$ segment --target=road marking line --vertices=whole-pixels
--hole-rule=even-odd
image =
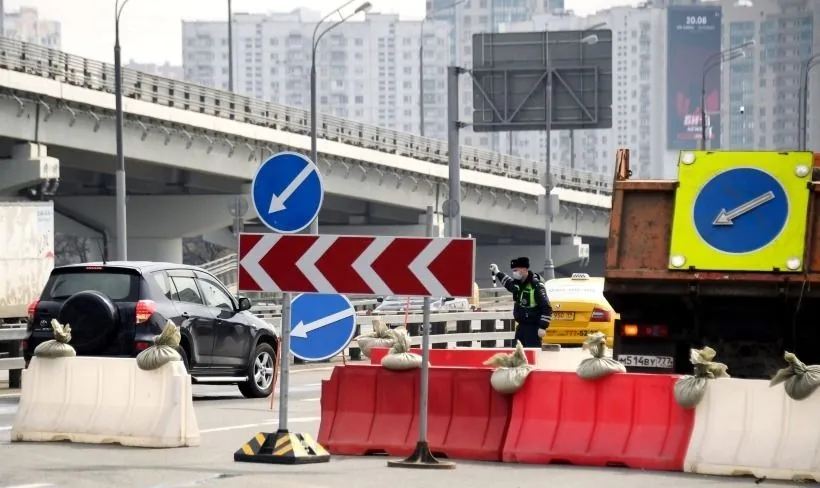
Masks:
[[[15,398],[20,396],[20,393],[10,393],[6,394],[0,394],[0,398]]]
[[[244,429],[269,425],[278,424],[278,420],[274,421],[269,421],[253,424],[247,424],[230,426],[205,429],[201,429],[199,433],[205,433],[220,432],[232,430]],[[305,423],[320,420],[320,417],[298,417],[296,418],[290,418],[288,422],[297,423]]]
[[[4,431],[11,430],[12,428],[12,426],[0,426],[0,431]]]
[[[294,369],[290,369],[290,373],[292,374],[309,372],[322,371],[330,371],[334,369],[336,367],[322,367],[320,368],[316,368]]]
[[[315,402],[320,401],[321,398],[304,398],[306,399],[301,399],[301,401],[308,402]]]
[[[57,485],[50,483],[33,483],[35,484],[16,485],[5,487],[6,488],[39,488],[52,487],[57,486]]]

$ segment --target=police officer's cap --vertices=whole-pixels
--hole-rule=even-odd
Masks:
[[[511,259],[511,263],[510,267],[513,268],[525,268],[529,269],[530,267],[530,263],[529,258],[525,257],[519,257],[512,260]]]

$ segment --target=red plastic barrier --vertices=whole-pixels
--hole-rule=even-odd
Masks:
[[[393,456],[407,456],[412,452],[418,439],[418,411],[420,370],[393,372],[379,366],[361,365],[336,366],[331,377],[322,387],[322,415],[318,441],[331,453],[343,455],[361,455],[383,453]],[[490,369],[435,367],[429,369],[428,440],[432,451],[437,455],[455,459],[500,461],[511,407],[511,398],[497,394],[490,388]]]
[[[482,364],[496,353],[511,353],[515,349],[507,348],[458,348],[456,349],[430,349],[430,364],[434,366],[481,367],[486,367]],[[373,347],[370,353],[371,364],[380,365],[382,359],[388,352],[388,348],[378,347]],[[524,350],[529,364],[536,365],[538,349],[530,348]],[[421,348],[412,348],[411,351],[417,354],[421,355]]]
[[[529,463],[566,463],[588,466],[624,466],[640,469],[682,471],[684,459],[693,427],[694,411],[681,408],[673,399],[673,387],[677,377],[673,375],[617,374],[595,381],[585,381],[572,372],[536,371],[530,374],[524,387],[514,397],[511,419],[503,452],[503,461]]]

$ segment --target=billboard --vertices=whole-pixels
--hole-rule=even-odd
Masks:
[[[705,87],[706,130],[707,148],[716,149],[720,148],[720,101],[721,73],[719,65],[710,69],[703,84],[702,80],[704,65],[708,58],[721,51],[722,21],[721,8],[709,6],[676,6],[667,9],[667,148],[673,150],[698,149],[701,138],[701,88]]]

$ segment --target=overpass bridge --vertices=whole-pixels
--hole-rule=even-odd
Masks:
[[[308,111],[125,69],[123,75],[125,146],[129,195],[128,217],[130,258],[180,260],[182,237],[206,234],[223,241],[233,220],[230,209],[237,196],[247,195],[248,184],[261,160],[281,150],[309,151],[309,116]],[[1,39],[0,48],[0,159],[0,194],[30,193],[36,197],[54,197],[63,232],[84,230],[104,235],[114,228],[113,177],[115,171],[114,66],[15,40]],[[388,228],[411,234],[420,228],[419,219],[427,205],[439,207],[447,192],[448,145],[443,141],[377,127],[329,115],[319,115],[319,164],[328,194],[319,223],[326,229],[336,227],[336,232],[385,234]],[[543,240],[543,214],[538,210],[544,195],[538,163],[477,148],[461,147],[463,231],[477,237],[480,246],[536,245]],[[573,250],[579,248],[569,236],[582,236],[600,242],[607,234],[612,179],[608,176],[556,167],[553,177],[563,210],[553,225],[558,238]],[[352,226],[357,232],[343,230]]]

